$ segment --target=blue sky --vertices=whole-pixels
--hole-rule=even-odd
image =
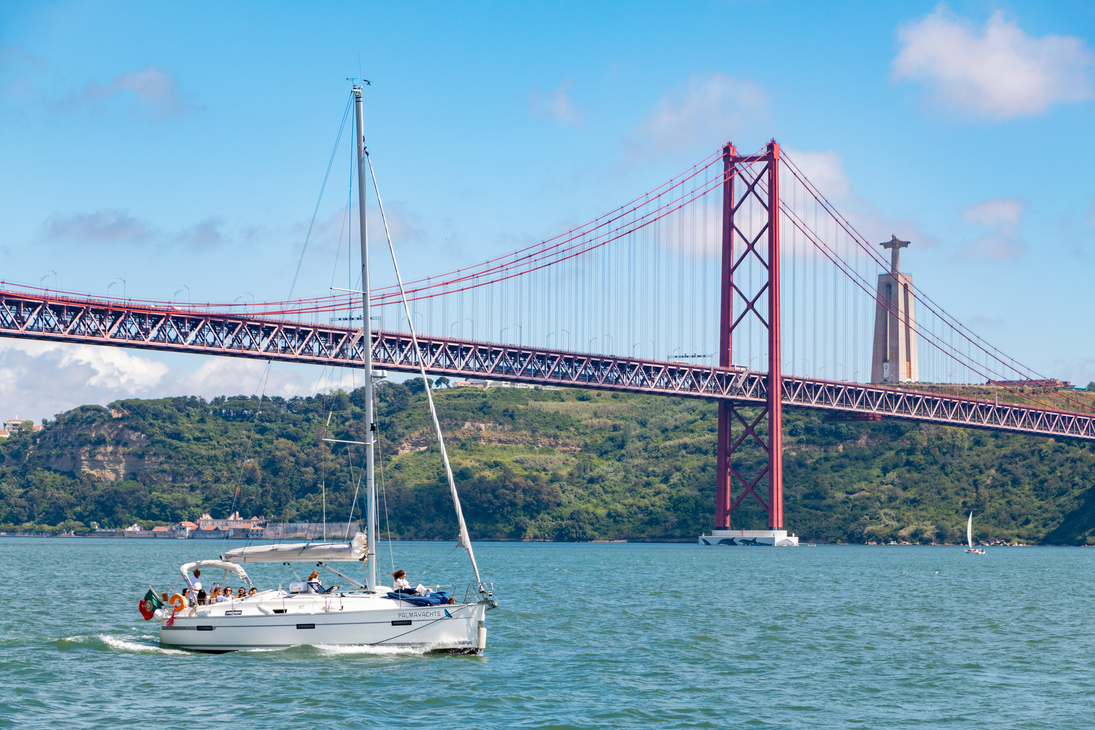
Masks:
[[[405,268],[414,274],[443,270],[537,241],[597,216],[665,180],[729,140],[750,151],[774,136],[872,241],[896,234],[915,242],[903,260],[922,288],[989,341],[1042,372],[1083,384],[1095,379],[1091,286],[1095,224],[1095,7],[1083,2],[819,3],[766,2],[490,3],[242,3],[0,2],[0,280],[100,295],[203,301],[286,299],[347,97],[347,77],[367,77],[367,135]],[[325,372],[276,366],[263,387],[260,363],[7,341],[0,343],[0,412],[39,420],[74,406],[125,397],[252,392],[307,395],[325,384]],[[321,295],[331,286],[334,240],[316,237],[294,295]],[[335,222],[349,174],[339,158],[319,223]]]

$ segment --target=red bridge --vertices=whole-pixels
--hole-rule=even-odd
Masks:
[[[409,290],[421,352],[430,374],[708,399],[719,402],[716,528],[729,528],[732,511],[750,494],[767,512],[770,529],[782,529],[782,407],[789,406],[847,414],[854,419],[883,417],[1095,441],[1095,416],[1063,390],[1034,386],[1051,381],[992,348],[915,287],[910,287],[918,315],[908,321],[920,344],[920,383],[895,388],[866,383],[874,309],[879,306],[874,279],[889,266],[878,251],[833,207],[773,142],[755,154],[741,155],[730,145],[668,182],[599,219],[509,255],[411,283]],[[206,304],[183,307],[167,302],[109,301],[25,289],[0,292],[0,336],[323,365],[360,366],[366,354],[361,329],[309,321],[359,309],[361,298],[349,295],[251,305]],[[372,307],[381,323],[372,343],[372,361],[392,371],[417,372],[418,362],[395,288],[374,289]],[[1007,403],[946,394],[939,384],[995,384]],[[767,465],[750,474],[740,472],[735,455],[747,441],[768,453]],[[476,340],[475,327],[499,337]]]

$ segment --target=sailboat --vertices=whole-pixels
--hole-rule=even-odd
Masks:
[[[366,531],[343,543],[319,542],[249,546],[227,551],[219,559],[190,562],[180,567],[186,586],[193,570],[223,571],[222,586],[230,573],[252,590],[252,580],[242,565],[259,562],[309,564],[333,573],[342,584],[323,588],[321,581],[302,581],[209,605],[195,605],[181,594],[172,595],[167,603],[159,600],[152,589],[140,605],[143,616],[160,622],[159,638],[161,646],[207,652],[283,648],[295,645],[343,645],[481,654],[486,645],[485,612],[497,605],[493,599],[493,585],[481,580],[429,387],[426,393],[453,499],[459,531],[458,545],[466,550],[475,579],[462,588],[436,586],[400,593],[378,581],[376,544],[378,517],[374,473],[376,430],[372,381],[372,334],[369,307],[369,280],[366,214],[366,158],[363,127],[362,87],[354,84],[362,276],[365,349],[366,483]],[[363,562],[365,571],[363,583],[330,563]],[[413,330],[413,318],[408,316],[415,348],[418,340]]]
[[[971,510],[967,524],[967,542],[968,546],[965,552],[969,554],[977,554],[984,555],[986,551],[982,548],[975,548],[973,544],[972,533],[972,512]]]

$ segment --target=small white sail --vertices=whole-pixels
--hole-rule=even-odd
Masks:
[[[968,546],[971,550],[973,548],[972,535],[972,510],[969,515],[967,526],[967,540]]]

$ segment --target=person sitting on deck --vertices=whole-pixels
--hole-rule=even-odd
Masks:
[[[241,586],[238,591],[237,597],[238,599],[242,599],[246,597],[247,593],[245,587]]]
[[[197,593],[195,600],[197,605],[207,605],[208,597],[206,593],[203,589],[199,589]]]
[[[258,592],[256,587],[252,586],[250,590],[247,595],[256,595]]]
[[[221,601],[228,601],[232,599],[234,595],[233,589],[229,586],[225,586],[222,590],[221,595]]]
[[[313,570],[307,580],[309,591],[315,593],[325,593],[317,570]]]
[[[410,586],[409,582],[406,579],[406,574],[405,570],[399,569],[392,573],[393,581],[393,589],[395,593],[416,594],[416,590]]]

